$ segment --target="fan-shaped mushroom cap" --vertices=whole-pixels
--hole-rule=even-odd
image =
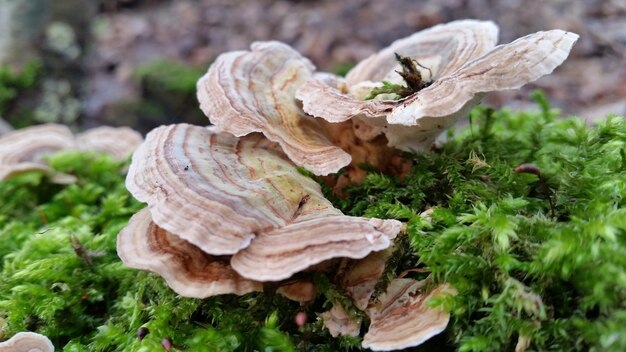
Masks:
[[[316,120],[304,114],[295,101],[295,91],[313,75],[314,67],[309,61],[287,45],[277,42],[257,42],[252,44],[251,51],[236,51],[220,55],[209,69],[206,75],[199,80],[197,93],[201,108],[211,121],[223,131],[240,137],[254,132],[261,132],[270,140],[278,143],[291,160],[298,165],[303,166],[318,175],[325,175],[335,172],[350,163],[350,156],[339,148],[334,146],[324,135]]]
[[[10,339],[4,342],[0,343],[0,352],[54,352],[54,347],[49,339],[43,335],[31,332],[19,332]]]
[[[153,223],[148,209],[143,209],[131,218],[128,225],[119,233],[117,240],[117,250],[118,254],[126,266],[138,269],[152,271],[164,278],[169,286],[177,293],[186,297],[203,298],[216,295],[227,294],[233,294],[242,295],[250,292],[263,290],[262,283],[244,279],[231,268],[227,258],[216,258],[205,253],[193,245],[162,229]]]
[[[120,160],[127,158],[142,140],[141,135],[137,132],[125,127],[120,128],[104,127],[95,128],[74,136],[67,126],[56,124],[44,124],[17,130],[0,137],[0,181],[31,171],[41,171],[45,173],[50,173],[53,182],[62,183],[70,183],[75,181],[74,176],[58,173],[54,173],[43,160],[44,156],[66,150],[92,150],[107,153]]]
[[[134,153],[126,180],[126,188],[140,201],[148,203],[153,220],[158,226],[197,246],[206,253],[217,255],[233,254],[248,246],[258,230],[274,225],[281,214],[291,210],[287,210],[288,205],[276,204],[274,209],[273,199],[280,192],[276,189],[263,189],[264,169],[255,158],[270,153],[266,148],[273,148],[272,144],[257,135],[247,139],[247,143],[227,134],[215,134],[202,127],[181,124],[161,127],[152,130]],[[243,144],[249,155],[245,160],[251,164],[249,169],[240,160]],[[247,178],[253,181],[246,185]]]
[[[301,279],[297,280],[283,284],[277,288],[276,293],[277,293],[291,300],[304,304],[308,303],[314,300],[316,296],[317,291],[314,285],[310,280]]]
[[[79,149],[84,150],[92,150],[107,153],[119,160],[124,160],[132,154],[132,153],[143,140],[143,138],[140,133],[127,127],[112,127],[104,126],[91,129],[77,135],[76,140]]]
[[[488,52],[497,44],[498,36],[498,28],[492,21],[464,20],[459,20],[435,26],[415,33],[408,37],[397,40],[389,46],[360,62],[347,74],[346,80],[349,87],[364,81],[371,81],[376,82],[386,80],[394,81],[400,77],[394,72],[401,68],[395,58],[395,53],[418,60],[419,64],[431,70],[421,70],[424,77],[434,80],[453,72],[467,62]]]
[[[467,63],[454,72],[437,80],[431,85],[406,101],[388,117],[388,122],[394,124],[415,125],[420,124],[425,127],[436,123],[438,117],[452,115],[473,99],[476,94],[501,90],[516,89],[545,75],[549,74],[567,58],[571,49],[579,37],[577,34],[560,30],[539,31],[518,39],[511,43],[498,46],[488,53]]]
[[[335,303],[331,309],[321,314],[321,317],[325,326],[333,337],[342,336],[357,336],[359,333],[361,324],[360,320],[356,320],[348,314],[340,304]]]
[[[297,91],[296,97],[302,101],[304,111],[314,116],[323,118],[331,122],[340,122],[361,115],[369,117],[383,117],[389,114],[400,102],[391,100],[380,100],[364,101],[364,99],[379,82],[384,80],[401,83],[401,77],[395,72],[401,68],[395,57],[395,53],[412,58],[427,69],[417,66],[425,79],[436,80],[455,71],[469,61],[489,52],[497,43],[498,27],[491,21],[461,20],[435,26],[394,42],[388,47],[362,61],[347,74],[345,85],[351,94],[343,96],[341,90],[318,79],[311,79]]]
[[[401,225],[398,221],[351,217],[343,215],[336,209],[320,211],[319,206],[313,205],[302,212],[312,212],[303,216],[291,224],[272,231],[259,233],[258,237],[253,240],[250,246],[234,255],[231,260],[232,267],[245,277],[261,281],[275,281],[288,278],[292,275],[320,262],[337,257],[362,258],[371,252],[388,248],[392,240],[401,229]]]
[[[50,124],[45,124],[14,131],[0,137],[0,181],[10,178],[29,171],[37,171],[50,172],[50,169],[43,160],[43,156],[67,149],[75,148],[74,138],[70,130],[66,127],[62,125]]]
[[[232,267],[245,278],[260,281],[277,281],[288,278],[293,274],[325,260],[338,257],[361,258],[373,251],[386,249],[401,228],[401,223],[395,220],[369,219],[345,216],[323,197],[320,187],[315,181],[301,174],[276,144],[257,134],[239,138],[195,126],[182,124],[161,127],[150,132],[133,157],[126,183],[128,190],[139,200],[148,203],[153,220],[160,227],[183,238],[207,253],[215,255],[234,254],[231,260]]]
[[[392,247],[385,250],[372,253],[363,259],[356,262],[347,272],[342,281],[341,285],[353,299],[356,307],[361,310],[365,310],[373,293],[375,288],[379,281],[384,271],[387,259],[393,252]]]
[[[376,56],[368,59],[354,69],[356,73],[348,75],[348,91],[357,95],[346,94],[338,89],[319,80],[311,79],[297,91],[296,97],[302,101],[304,111],[314,116],[323,118],[330,122],[340,122],[356,117],[366,117],[363,122],[383,128],[390,145],[403,149],[418,149],[431,143],[438,134],[465,114],[489,92],[501,90],[516,89],[551,72],[565,60],[579,35],[561,30],[538,32],[521,38],[511,43],[498,46],[489,51],[495,42],[496,29],[490,22],[462,21],[434,27],[440,35],[431,37],[420,35],[429,31],[420,32],[406,39],[406,46],[417,52],[442,51],[439,58],[433,61],[428,55],[420,56],[409,55],[423,65],[432,69],[434,81],[431,85],[401,100],[358,100],[360,90],[352,87],[357,84],[372,85],[365,80],[374,81],[384,79],[393,80],[394,76],[385,73],[397,63],[390,56],[394,50],[401,50],[395,43]],[[445,46],[446,40],[456,32],[448,29],[468,26],[467,34],[456,37],[461,44]],[[383,65],[378,62],[387,57],[391,63]],[[380,64],[384,69],[377,70],[371,63]],[[441,58],[452,61],[449,65],[442,64]],[[428,77],[428,70],[420,69],[423,76]],[[412,47],[407,44],[412,40],[416,41]],[[480,49],[470,50],[475,45]]]
[[[427,294],[418,293],[424,284],[422,282],[411,279],[395,279],[389,285],[386,292],[379,297],[379,302],[366,311],[371,319],[371,324],[367,333],[364,337],[362,346],[377,351],[386,351],[402,349],[419,345],[434,336],[445,330],[449,320],[449,313],[436,308],[430,308],[426,305],[430,299],[437,295],[445,293],[451,294],[455,291],[447,284],[440,285]]]

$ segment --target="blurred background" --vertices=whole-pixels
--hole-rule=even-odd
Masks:
[[[529,104],[528,91],[542,88],[554,105],[566,113],[580,116],[591,122],[610,113],[626,115],[626,0],[506,0],[443,0],[433,1],[397,0],[318,0],[245,1],[239,0],[61,0],[0,0],[0,132],[42,122],[59,122],[81,129],[102,125],[129,126],[145,132],[158,125],[184,121],[199,124],[209,123],[200,111],[195,96],[195,83],[216,56],[225,51],[245,49],[255,40],[278,40],[288,43],[313,61],[319,69],[344,74],[355,63],[398,39],[421,29],[452,20],[469,18],[494,20],[500,27],[500,44],[536,31],[557,28],[579,33],[581,37],[568,60],[551,75],[527,86],[522,90],[493,94],[484,102],[497,107],[526,108]]]

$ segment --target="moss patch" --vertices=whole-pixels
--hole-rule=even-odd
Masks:
[[[452,322],[445,333],[425,349],[473,351],[516,349],[516,345],[528,344],[528,350],[626,350],[626,306],[626,181],[626,121],[615,116],[590,129],[579,118],[561,119],[539,94],[540,112],[493,111],[480,106],[473,111],[470,128],[449,136],[448,141],[433,152],[407,154],[416,164],[404,180],[372,172],[362,185],[350,187],[344,200],[327,194],[347,214],[407,220],[409,229],[385,275],[387,279],[408,268],[427,268],[433,283],[450,282],[459,292],[458,296],[430,303],[452,311]],[[155,275],[124,268],[115,253],[116,234],[141,206],[124,190],[123,164],[92,154],[65,153],[52,157],[53,168],[78,175],[79,182],[69,186],[52,185],[35,173],[0,184],[0,333],[4,339],[25,328],[48,335],[58,348],[68,351],[160,351],[162,339],[169,338],[178,351],[322,351],[359,350],[360,338],[333,339],[323,329],[316,315],[330,307],[329,301],[346,299],[325,276],[315,277],[323,292],[313,304],[304,308],[271,292],[197,300],[178,297]],[[530,162],[540,169],[546,188],[534,174],[514,172],[515,166]],[[306,312],[310,323],[298,329],[293,319],[300,310]],[[140,326],[150,331],[140,342],[135,335]],[[555,203],[553,216],[548,196]]]
[[[41,64],[37,62],[31,62],[24,65],[21,70],[15,70],[7,66],[0,66],[0,117],[6,118],[8,122],[17,127],[23,127],[32,124],[34,119],[32,112],[39,89],[42,68]]]

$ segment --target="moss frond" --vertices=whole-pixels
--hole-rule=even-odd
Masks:
[[[490,350],[514,350],[518,340],[529,344],[529,350],[608,351],[626,350],[626,306],[626,128],[626,119],[612,116],[592,128],[575,118],[561,119],[538,93],[539,111],[494,111],[480,106],[472,112],[472,127],[455,134],[436,152],[407,154],[416,165],[404,179],[371,171],[363,183],[344,190],[345,198],[331,196],[329,187],[324,187],[330,198],[345,214],[398,219],[407,222],[407,234],[400,240],[379,286],[379,293],[390,278],[405,270],[419,267],[432,283],[449,282],[459,293],[431,303],[452,311],[451,325],[435,344],[441,350],[479,351]],[[334,300],[351,309],[349,300],[327,275],[315,277],[321,293],[312,304],[302,307],[270,291],[237,297],[227,296],[199,300],[179,297],[156,275],[125,268],[115,255],[116,234],[142,205],[133,200],[124,188],[123,164],[101,155],[64,152],[49,159],[55,169],[76,175],[79,182],[66,186],[52,185],[41,174],[28,174],[0,184],[0,337],[6,338],[23,329],[47,334],[60,351],[149,351],[162,349],[161,340],[169,337],[177,351],[359,351],[360,338],[331,338],[318,317]],[[538,167],[554,201],[555,213],[537,175],[514,172],[516,166],[528,162]],[[310,318],[307,325],[298,328],[293,318],[302,311]],[[95,253],[89,265],[74,247],[79,243],[86,253]],[[135,334],[141,326],[150,332],[140,341]]]

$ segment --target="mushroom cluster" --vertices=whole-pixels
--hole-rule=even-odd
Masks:
[[[335,258],[363,258],[371,252],[388,248],[402,227],[397,220],[384,220],[345,216],[323,196],[319,185],[312,179],[301,174],[277,144],[258,134],[238,138],[211,128],[179,124],[160,127],[150,132],[135,153],[126,180],[127,189],[139,200],[148,204],[148,208],[135,215],[118,237],[118,253],[127,266],[154,271],[163,276],[174,290],[182,295],[201,298],[224,293],[242,294],[262,289],[262,282],[280,281],[321,262]]]
[[[558,30],[536,33],[496,47],[497,27],[491,22],[465,20],[437,26],[402,39],[357,65],[345,79],[331,74],[316,72],[312,63],[286,44],[272,41],[252,43],[250,50],[221,54],[197,84],[200,107],[212,124],[211,128],[182,124],[162,126],[150,132],[134,154],[126,181],[129,192],[148,207],[136,214],[118,236],[117,251],[126,266],[158,273],[179,295],[201,298],[223,294],[242,294],[271,288],[291,299],[305,303],[316,297],[314,288],[303,273],[337,267],[336,263],[350,263],[343,275],[334,275],[338,282],[372,321],[362,345],[375,350],[390,350],[414,346],[445,329],[450,314],[425,304],[435,294],[454,294],[454,289],[443,282],[428,293],[423,282],[397,277],[380,297],[371,299],[395,240],[404,226],[396,220],[355,217],[342,214],[323,195],[319,184],[299,171],[299,166],[321,177],[344,170],[345,182],[358,182],[364,174],[356,165],[366,163],[384,171],[393,171],[398,149],[419,148],[428,144],[490,91],[517,88],[550,72],[565,60],[578,35]],[[357,335],[361,326],[337,303],[331,310],[322,315],[332,335]],[[388,80],[410,92],[398,100],[386,93],[365,101],[375,88],[390,85]]]
[[[558,30],[542,31],[522,37],[510,43],[496,46],[499,28],[490,21],[462,20],[436,26],[396,41],[386,48],[362,61],[348,73],[345,80],[329,84],[327,80],[311,79],[297,91],[296,98],[302,102],[304,111],[308,114],[335,123],[355,119],[365,126],[359,136],[366,141],[383,133],[391,146],[405,150],[427,148],[442,131],[464,116],[490,92],[519,88],[551,72],[565,60],[579,36],[574,33]],[[401,82],[407,76],[398,71],[401,65],[393,59],[395,54],[410,58],[416,64],[417,77],[424,77],[427,84],[415,89],[413,93],[399,100],[379,99],[364,100],[371,91],[387,82],[406,84],[410,86],[410,82]]]
[[[58,124],[45,124],[22,129],[3,135],[0,139],[0,182],[30,171],[40,171],[50,176],[53,182],[62,183],[69,183],[73,181],[73,176],[54,172],[45,161],[45,156],[65,150],[83,150],[95,151],[109,154],[117,160],[125,160],[143,140],[142,136],[137,132],[126,127],[115,128],[111,127],[99,127],[74,135],[66,126]]]
[[[51,182],[63,184],[76,182],[76,178],[72,175],[56,172],[48,166],[45,157],[55,153],[68,150],[91,151],[109,154],[112,158],[122,161],[129,157],[138,145],[143,141],[143,137],[138,132],[126,127],[117,128],[104,126],[91,129],[75,135],[65,125],[55,124],[43,124],[22,129],[5,134],[0,137],[0,182],[10,179],[29,172],[40,172],[49,177]],[[10,339],[0,343],[0,352],[53,352],[55,348],[46,336],[31,332],[21,332],[16,334]]]

